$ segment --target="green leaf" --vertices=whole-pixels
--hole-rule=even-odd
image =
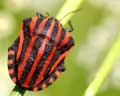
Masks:
[[[85,92],[84,96],[95,96],[96,94],[99,90],[99,89],[102,85],[105,79],[107,78],[113,67],[113,66],[117,60],[120,55],[120,33],[119,33],[117,38],[116,39],[116,40],[112,47],[109,51],[101,66],[96,75],[94,79]]]

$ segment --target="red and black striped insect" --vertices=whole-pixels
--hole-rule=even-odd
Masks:
[[[74,45],[74,41],[70,34],[69,35],[70,30],[66,30],[64,29],[59,21],[59,20],[49,16],[44,16],[40,13],[36,15],[38,16],[31,17],[24,20],[23,21],[21,24],[20,34],[18,38],[15,41],[12,46],[9,47],[8,52],[8,68],[9,74],[13,82],[25,89],[30,90],[35,90],[33,91],[41,90],[49,86],[50,85],[57,79],[61,72],[63,72],[65,69],[64,64],[64,60],[69,51]]]

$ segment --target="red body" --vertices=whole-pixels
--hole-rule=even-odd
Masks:
[[[12,46],[9,48],[8,61],[8,67],[10,76],[13,81],[17,84],[26,89],[31,90],[40,90],[45,88],[51,84],[56,80],[60,73],[60,72],[64,71],[64,60],[69,50],[73,47],[74,43],[73,39],[72,38],[69,33],[65,31],[59,21],[51,17],[49,17],[35,16],[24,20],[21,25],[20,35],[19,36]]]

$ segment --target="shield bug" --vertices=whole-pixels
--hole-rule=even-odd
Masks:
[[[44,16],[41,14],[37,14],[37,16],[32,16],[34,17],[27,18],[22,21],[21,26],[20,33],[18,37],[12,45],[12,46],[9,47],[8,52],[8,68],[9,74],[13,82],[25,89],[34,91],[41,90],[49,86],[50,85],[57,79],[61,72],[63,72],[65,69],[64,64],[64,60],[69,51],[74,45],[74,41],[69,32],[71,30],[65,30],[62,26],[59,20],[49,16]]]

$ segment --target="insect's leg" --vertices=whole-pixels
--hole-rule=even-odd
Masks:
[[[66,70],[64,63],[64,59],[63,59],[58,67],[58,71],[59,69],[62,73],[63,72]]]
[[[59,65],[61,66],[58,66],[54,72],[45,80],[42,81],[44,82],[42,82],[37,86],[33,88],[33,92],[34,91],[42,90],[46,88],[50,85],[53,84],[56,79],[60,76],[61,72],[62,72],[66,69],[63,67],[64,63],[62,60]]]
[[[18,39],[17,39],[12,46],[8,48],[8,70],[10,77],[15,84],[17,81],[17,77],[16,79],[17,73],[16,75],[17,71],[16,73],[15,62],[16,64],[15,60],[16,61],[15,59],[17,47]]]
[[[72,21],[68,21],[69,28],[65,30],[68,32],[72,32],[74,29],[73,30],[73,26],[71,22]]]

